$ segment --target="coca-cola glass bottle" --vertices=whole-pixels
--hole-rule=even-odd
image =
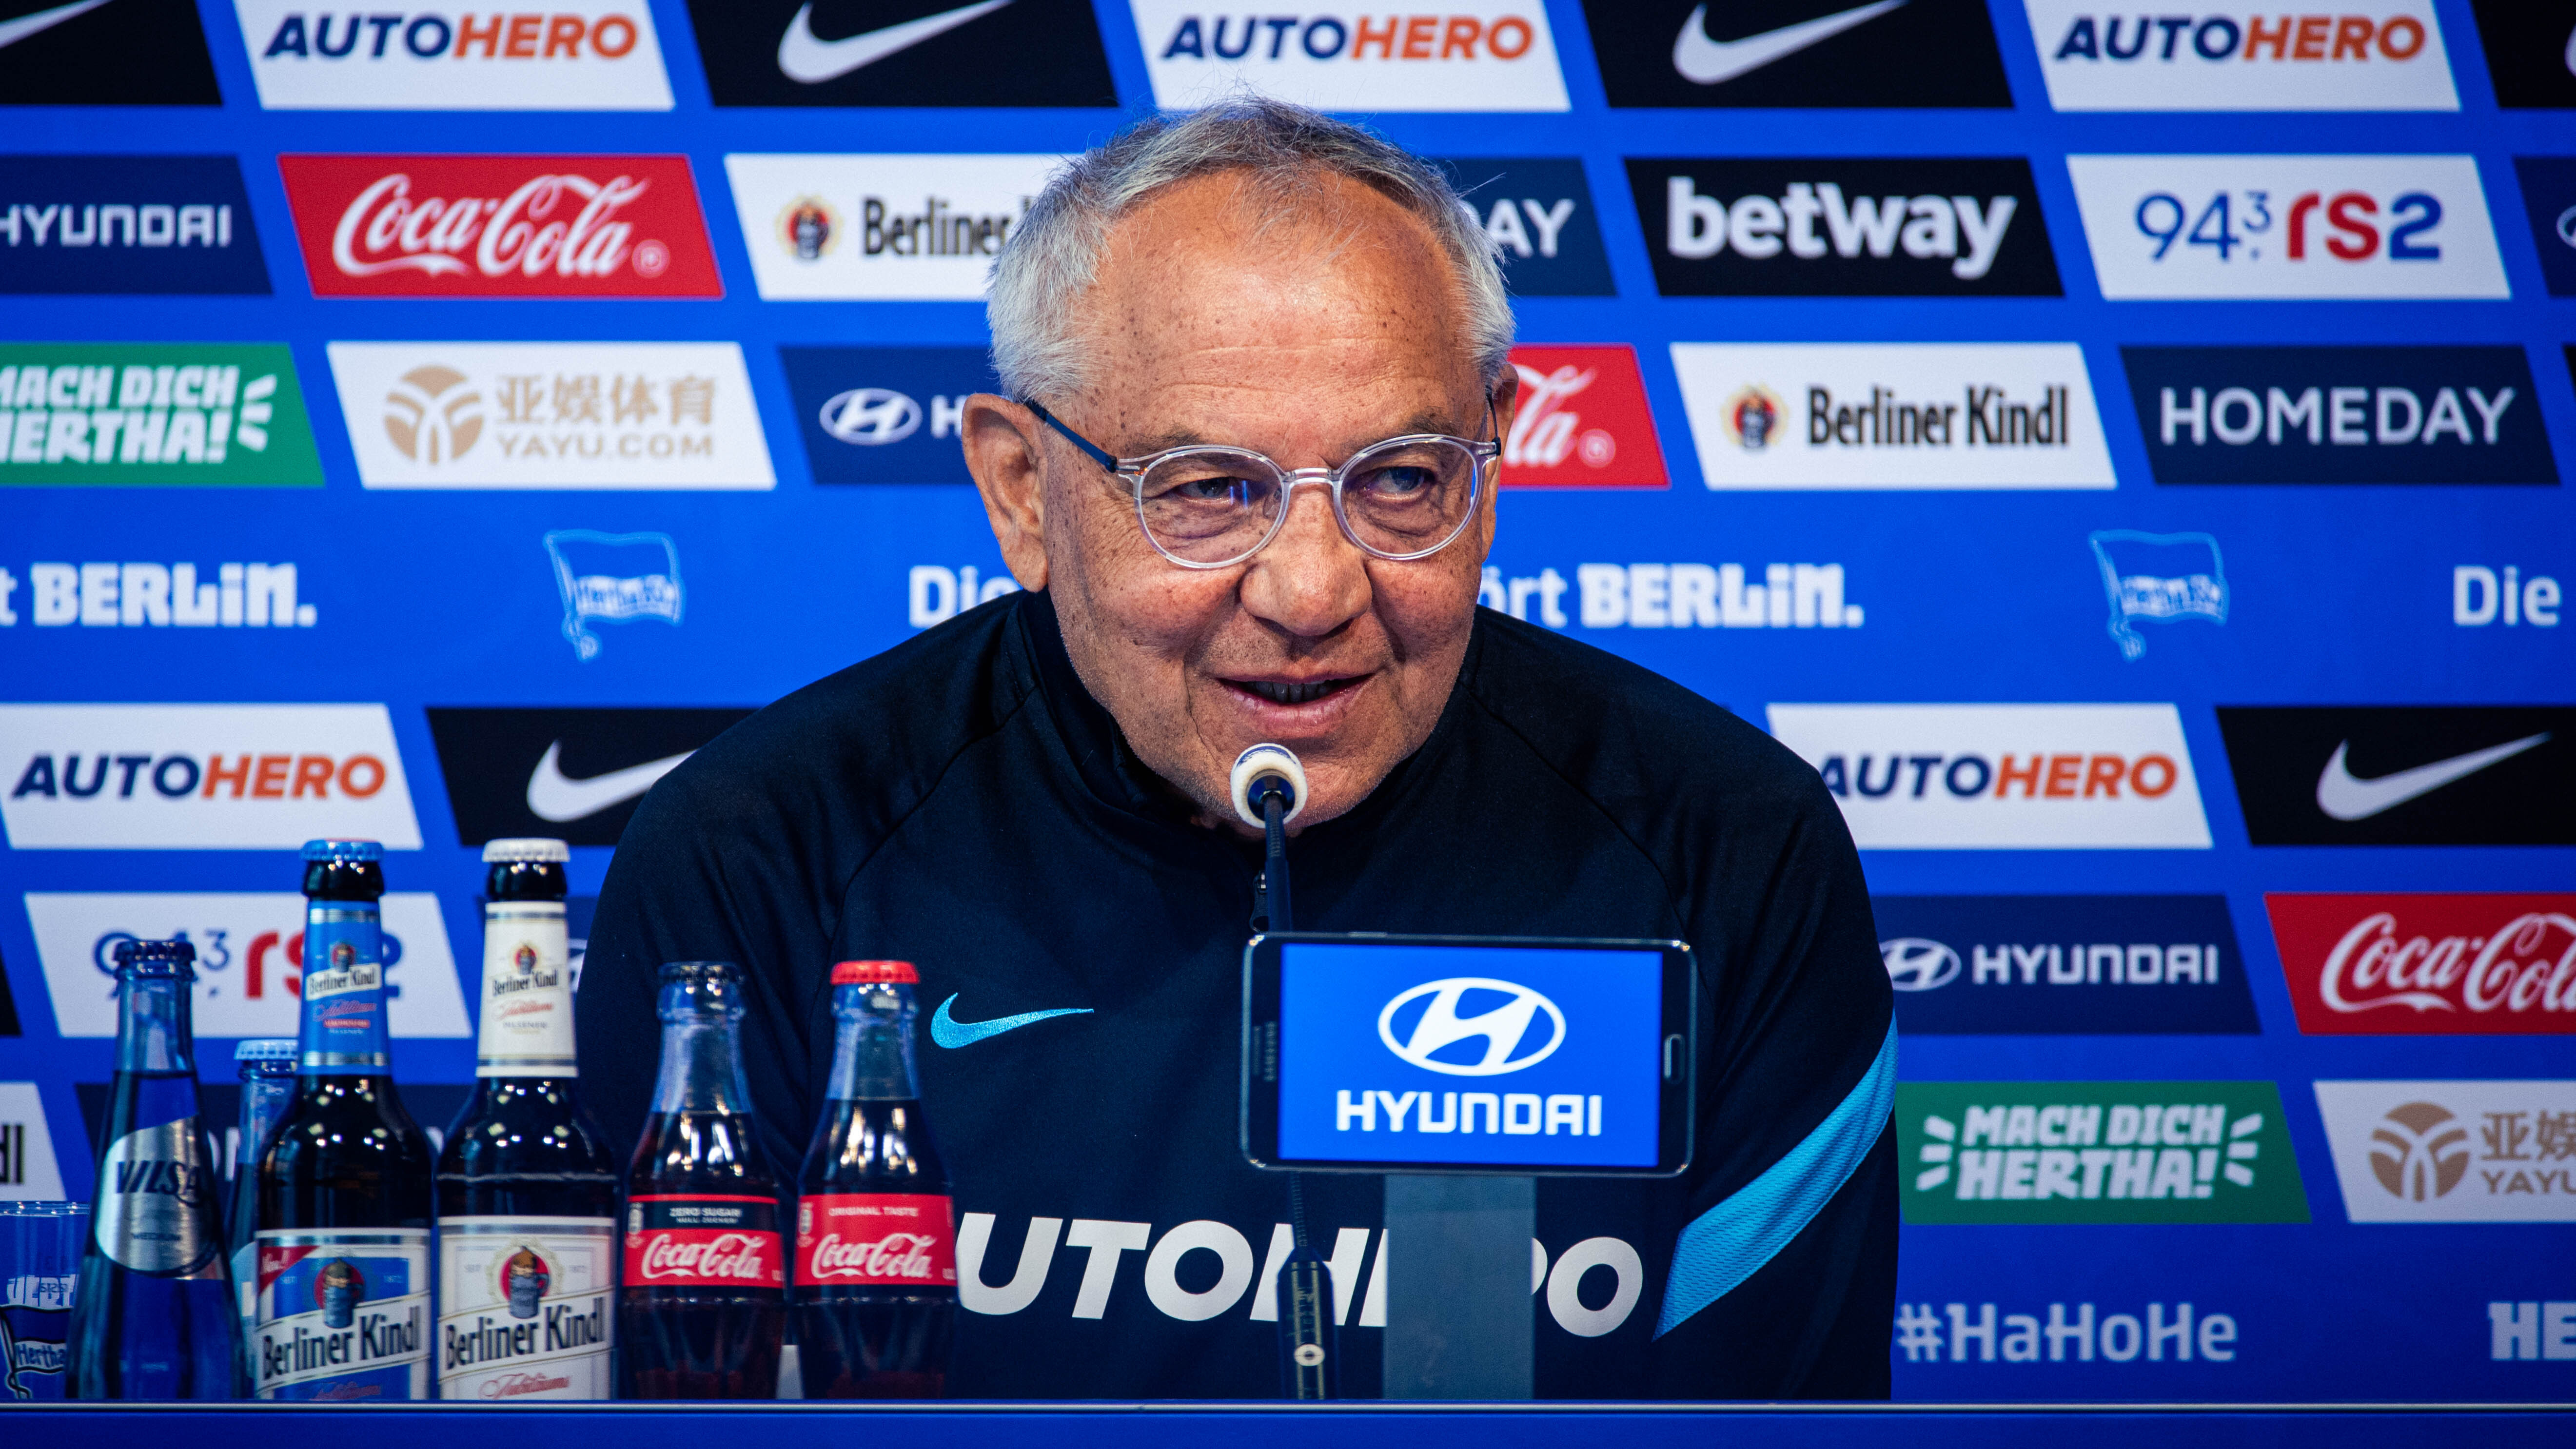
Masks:
[[[794,1310],[806,1398],[914,1398],[941,1396],[951,1349],[957,1298],[952,1209],[946,1173],[922,1112],[913,1050],[917,973],[906,961],[856,961],[839,963],[832,974],[835,1046],[824,1109],[799,1173]]]
[[[662,966],[657,1014],[662,1024],[661,1055],[653,1108],[629,1168],[618,1338],[626,1397],[643,1399],[773,1399],[776,1391],[785,1313],[785,1260],[779,1230],[777,1184],[757,1140],[741,1063],[738,1029],[744,1010],[742,972],[730,962],[675,962]]]

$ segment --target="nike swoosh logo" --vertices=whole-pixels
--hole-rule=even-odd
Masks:
[[[550,822],[565,823],[589,817],[641,795],[695,752],[691,751],[592,777],[573,779],[563,774],[559,764],[560,741],[551,743],[532,773],[526,789],[526,804],[533,815]]]
[[[971,1023],[954,1021],[950,1010],[957,994],[953,994],[936,1007],[931,1024],[932,1039],[939,1047],[955,1049],[1043,1020],[1063,1016],[1093,1013],[1090,1008],[1068,1008],[1036,1011]]]
[[[983,0],[975,4],[833,41],[820,40],[810,29],[811,3],[799,7],[780,43],[777,63],[786,77],[809,86],[833,80],[1008,5],[1012,0]]]
[[[2316,803],[2327,816],[2340,821],[2356,821],[2372,817],[2550,740],[2551,734],[2544,732],[2523,739],[2366,780],[2351,775],[2346,762],[2349,741],[2339,743],[2320,775],[2316,789]]]
[[[0,47],[4,47],[106,4],[110,0],[75,0],[75,2],[0,22]]]
[[[1707,5],[1696,6],[1678,36],[1673,53],[1674,66],[1684,78],[1700,85],[1713,85],[1745,74],[1902,6],[1907,0],[1879,0],[1872,4],[1732,41],[1717,41],[1708,37],[1703,26]]]

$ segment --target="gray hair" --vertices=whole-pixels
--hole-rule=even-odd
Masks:
[[[1361,127],[1277,100],[1249,96],[1229,99],[1185,115],[1149,118],[1058,168],[1008,237],[992,267],[987,311],[994,364],[1005,392],[1017,399],[1079,395],[1089,381],[1075,304],[1093,282],[1112,227],[1161,187],[1221,171],[1247,173],[1248,193],[1273,199],[1263,212],[1265,225],[1284,220],[1329,176],[1347,177],[1394,199],[1428,226],[1455,273],[1471,353],[1489,385],[1507,365],[1515,324],[1491,241],[1442,171]]]

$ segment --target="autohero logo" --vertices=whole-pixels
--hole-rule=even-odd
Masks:
[[[2514,163],[2543,276],[2550,293],[2555,296],[2576,295],[2576,157],[2516,157]]]
[[[1504,441],[1499,484],[1504,487],[1669,487],[1660,447],[1632,348],[1620,346],[1519,346],[1510,355],[1520,384],[1516,409]]]
[[[991,263],[1061,157],[1046,155],[818,155],[733,153],[724,158],[759,292],[767,300],[981,300]]]
[[[2305,1223],[2310,1217],[2276,1087],[2272,1082],[1976,1082],[1898,1083],[1895,1115],[1902,1161],[1909,1168],[1901,1195],[1904,1219],[1915,1224]]]
[[[649,9],[641,0],[550,0],[542,11],[400,10],[366,12],[317,10],[299,0],[234,0],[255,84],[265,109],[512,110],[669,110],[673,103]]]
[[[2347,1215],[2355,1223],[2486,1222],[2576,1222],[2576,1081],[2319,1081],[2314,1086]]]
[[[2459,109],[2442,36],[2431,0],[2341,0],[2309,14],[2255,7],[2223,7],[2162,14],[2128,10],[2097,0],[2023,0],[2053,108],[2062,111],[2450,111]]]
[[[130,294],[269,294],[271,288],[238,164],[231,156],[74,156],[0,156],[0,290],[11,293]],[[5,66],[9,50],[0,47],[0,66]]]
[[[551,836],[582,846],[613,846],[647,790],[692,753],[752,712],[742,708],[479,708],[430,706],[427,716],[461,843],[472,847],[496,838]]]
[[[1441,161],[1474,221],[1490,237],[1510,291],[1519,296],[1614,295],[1615,289],[1580,159],[1564,158],[1451,158]]]
[[[1712,4],[1696,0],[1640,0],[1636,3],[1585,7],[1608,101],[1615,107],[2010,107],[2011,98],[1984,5],[1976,0],[1773,0]]]
[[[185,939],[197,950],[192,1014],[201,1037],[279,1037],[295,1035],[300,1011],[304,899],[293,893],[29,893],[24,899],[59,1028],[66,1038],[114,1038],[117,1028],[115,949],[133,940]],[[397,1037],[460,1038],[472,1033],[437,897],[427,892],[394,892],[383,897],[384,968],[390,1027]]]
[[[2254,845],[2576,845],[2576,707],[2268,707],[2222,706],[2217,711],[2249,836]]]
[[[1115,107],[1119,103],[1089,0],[691,0],[690,11],[713,102],[720,106],[981,107]]]
[[[2505,298],[2508,293],[2474,159],[2463,155],[2152,156],[2070,155],[2068,160],[2096,273],[2105,299]]]
[[[1983,1301],[1972,1315],[1967,1303],[1952,1301],[1939,1310],[1930,1302],[1897,1304],[1894,1341],[1908,1363],[1936,1364],[1946,1362],[1995,1362],[2026,1363],[2048,1363],[2093,1362],[2116,1364],[2206,1361],[2224,1363],[2237,1359],[2239,1326],[2234,1314],[2196,1310],[2191,1302],[2176,1303],[2168,1316],[2164,1302],[2146,1303],[2143,1313],[2105,1313],[2097,1320],[2095,1302],[2080,1302],[2071,1314],[2065,1301],[2048,1303],[2045,1324],[2037,1313],[2006,1313],[1998,1319],[1996,1303]]]
[[[730,343],[339,343],[326,346],[363,484],[367,488],[486,488],[767,489],[775,482],[739,345]]]
[[[2502,108],[2576,108],[2576,68],[2565,60],[2571,46],[2576,44],[2576,18],[2553,6],[2525,4],[2522,0],[2470,0],[2498,104]]]
[[[296,563],[222,562],[203,568],[191,561],[172,564],[103,561],[82,563],[40,562],[25,565],[27,622],[41,629],[76,625],[88,628],[313,628],[320,623],[318,605],[298,598],[299,569]],[[19,576],[0,566],[0,628],[15,627],[23,620],[11,603],[19,588]]]
[[[2311,1035],[2471,1035],[2576,1033],[2576,894],[2304,894],[2272,893],[2264,897],[2302,1032]]]
[[[1675,343],[1671,350],[1705,483],[1712,489],[2112,488],[2115,480],[2082,352],[2075,344],[1747,344]]]
[[[988,355],[981,347],[790,347],[779,349],[807,457],[817,484],[969,484],[959,435],[967,397],[999,390]]]
[[[1424,14],[1364,9],[1280,14],[1213,6],[1198,0],[1130,0],[1158,108],[1190,110],[1243,88],[1325,111],[1563,112],[1569,104],[1545,8],[1538,0],[1448,0]]]
[[[1818,770],[1862,848],[1984,849],[2209,848],[2211,841],[2192,764],[2173,705],[1851,705],[1773,704],[1768,710],[1771,733]]]
[[[2020,158],[1765,158],[1757,160],[1631,158],[1626,164],[1660,293],[1667,296],[1750,295],[2062,295],[2028,163]]]
[[[2397,347],[2123,347],[2122,354],[2153,474],[2162,484],[2507,483],[2555,484],[2558,477],[2524,351],[2519,346]]]
[[[0,1082],[0,1201],[53,1201],[62,1199],[65,1191],[36,1082]],[[34,1308],[65,1313],[72,1309],[70,1279],[66,1276],[59,1291],[46,1291],[29,1282],[29,1276],[8,1279],[0,1306]],[[45,1372],[61,1372],[58,1364]]]
[[[1872,902],[1902,1030],[1910,1034],[2253,1034],[2260,1031],[2224,897],[2223,896],[1877,896]]]
[[[49,105],[221,105],[221,99],[193,0],[0,0],[0,104]]]
[[[323,836],[370,838],[396,849],[419,849],[421,842],[401,761],[383,705],[0,704],[0,765],[12,781],[0,810],[14,849],[289,849]]]
[[[321,486],[323,479],[291,355],[282,344],[0,344],[0,485],[147,486]]]
[[[685,156],[393,155],[284,155],[279,158],[313,290],[317,296],[717,297],[722,291]]]
[[[1586,563],[1575,566],[1579,622],[1584,629],[1635,628],[1861,628],[1867,618],[1862,604],[1846,601],[1844,564],[1775,563],[1750,569],[1741,564],[1674,563]],[[1558,601],[1565,585],[1562,576],[1548,568],[1535,578],[1504,578],[1499,569],[1487,568],[1481,603],[1524,619],[1535,595],[1543,622],[1560,629],[1567,623]]]

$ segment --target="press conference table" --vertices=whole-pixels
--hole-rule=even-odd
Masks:
[[[1555,1449],[1617,1440],[1624,1449],[1704,1449],[1714,1441],[1733,1446],[1901,1446],[1906,1449],[2029,1443],[2097,1449],[2170,1449],[2181,1434],[2197,1449],[2420,1449],[2424,1444],[2569,1442],[2576,1437],[2576,1404],[1880,1404],[1876,1405],[1351,1403],[1301,1406],[1270,1403],[1158,1401],[894,1404],[639,1404],[287,1406],[0,1405],[0,1438],[36,1449],[131,1449],[138,1443],[186,1443],[190,1449],[274,1449],[285,1444],[345,1445],[361,1434],[369,1449],[450,1449],[461,1432],[485,1436],[504,1426],[548,1443],[614,1443],[618,1449],[737,1449],[848,1449],[858,1434],[870,1445],[922,1449],[1057,1449],[1095,1445],[1131,1449],[1197,1449],[1308,1438],[1336,1449]],[[459,1416],[494,1416],[469,1427]]]

